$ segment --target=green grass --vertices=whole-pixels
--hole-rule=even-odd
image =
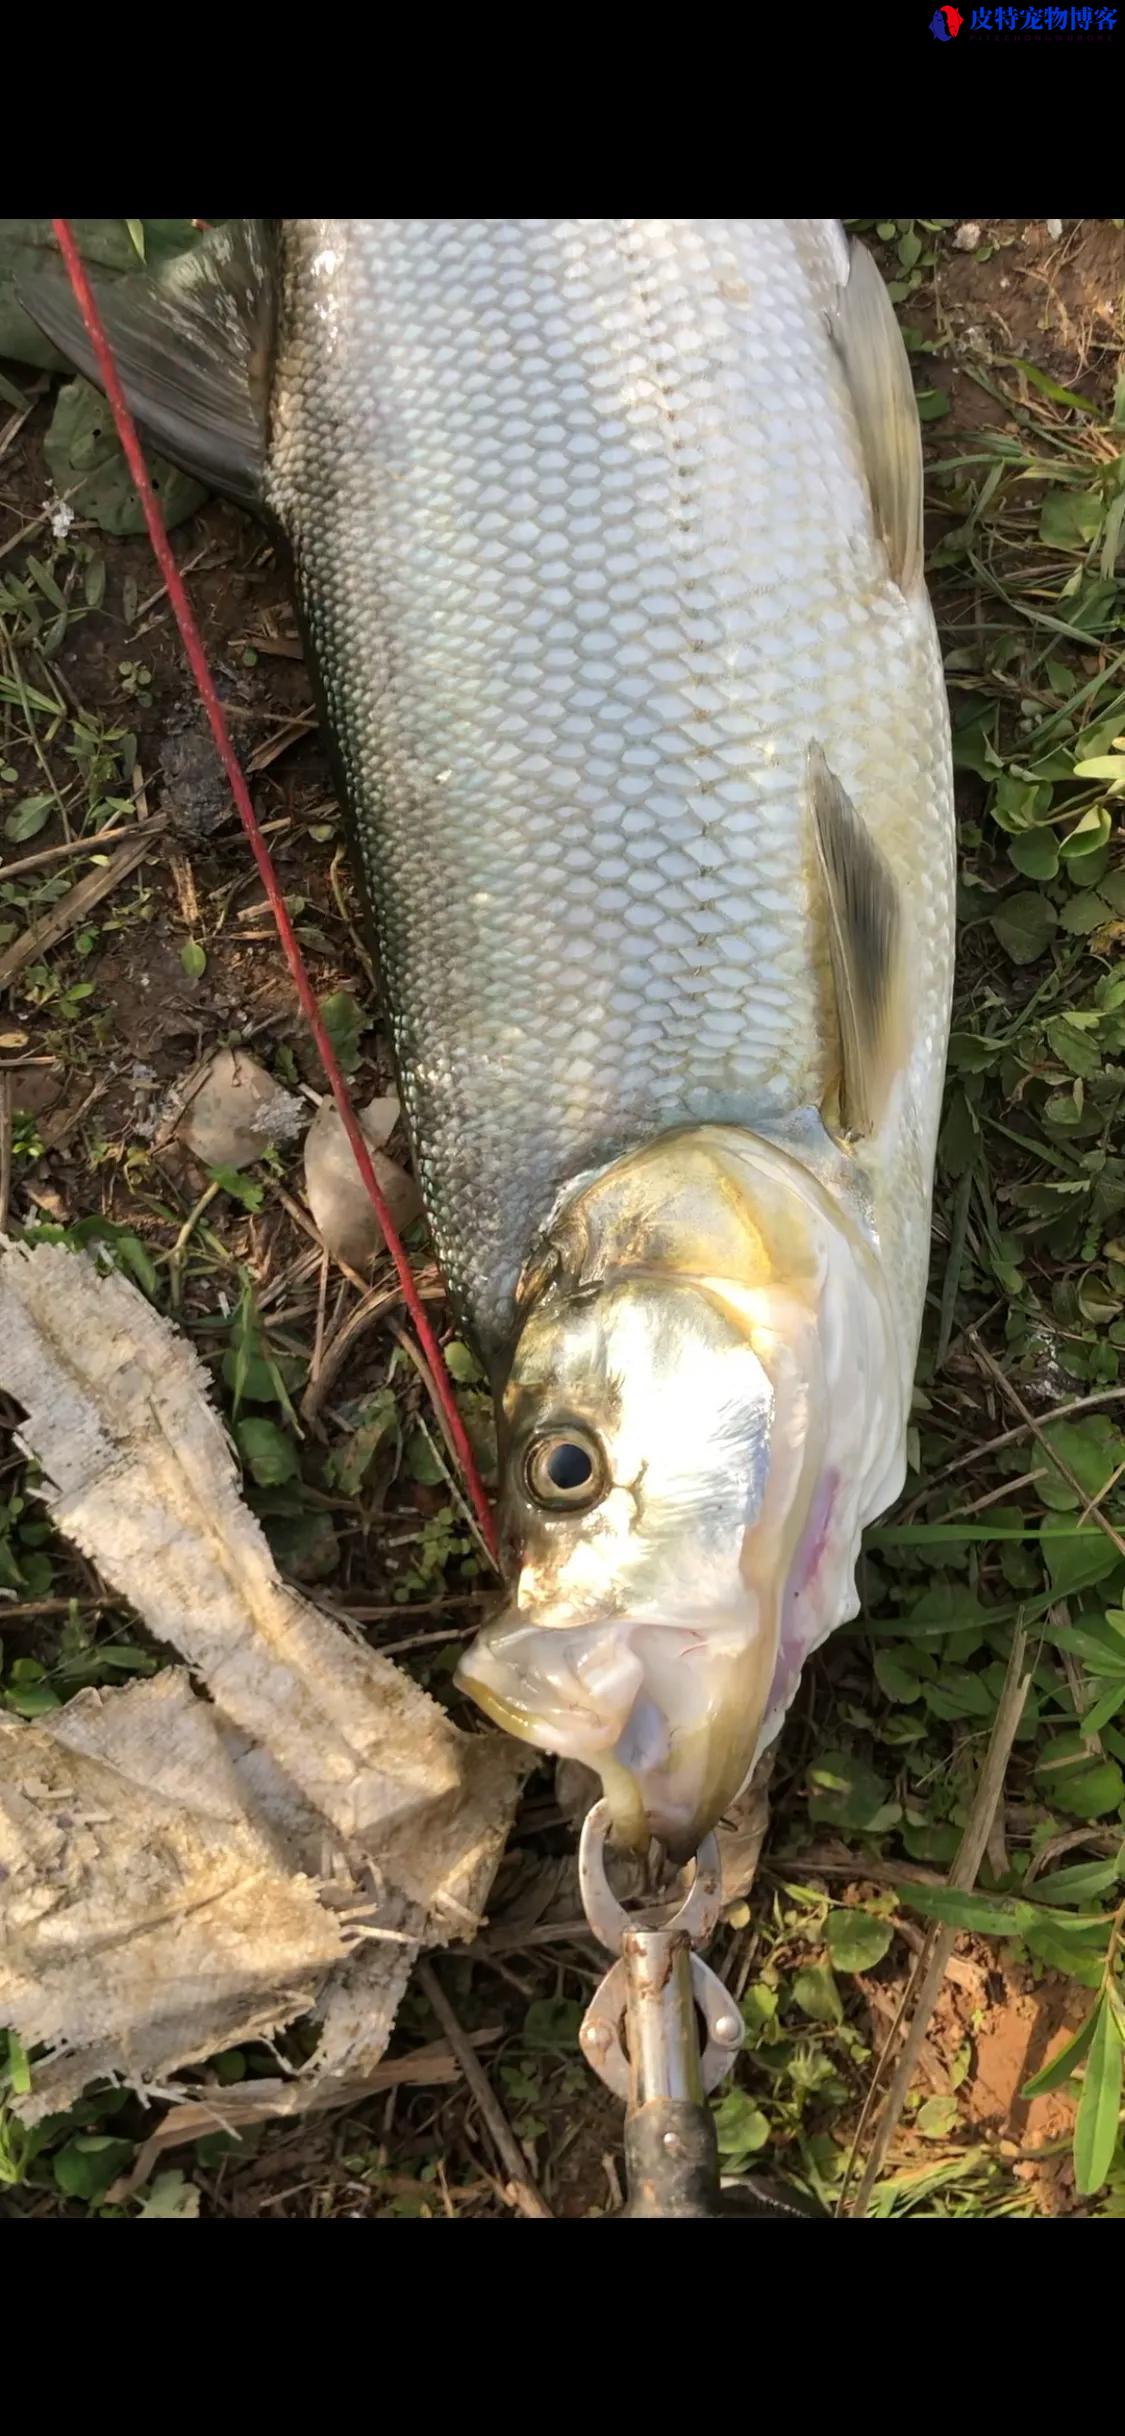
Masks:
[[[863,1572],[864,1619],[827,1654],[818,1702],[837,1752],[804,1741],[803,1790],[784,1825],[791,1843],[829,1827],[860,1857],[948,1866],[968,1812],[1017,1621],[1032,1636],[1033,1680],[1008,1777],[1006,1822],[980,1884],[1017,1899],[1031,1868],[1035,1905],[1012,1903],[1005,1952],[1018,1963],[1064,1971],[1089,1990],[1094,2030],[1075,2135],[1078,2189],[1118,2207],[1123,2178],[1116,2109],[1124,2020],[1120,1952],[1125,1813],[1125,1383],[1125,1163],[1121,1132],[1125,1039],[1125,875],[1118,808],[1125,789],[1125,664],[1120,557],[1125,513],[1125,391],[1103,356],[1077,394],[1011,353],[960,352],[961,374],[1002,411],[1001,425],[962,435],[927,367],[931,350],[950,356],[939,303],[951,256],[942,224],[900,223],[876,232],[926,397],[932,546],[928,566],[951,692],[960,806],[959,979],[935,1200],[938,1247],[914,1408],[911,1482],[892,1524],[870,1534]],[[964,1895],[941,1915],[985,1935],[999,1934],[997,1907]],[[903,1904],[932,1913],[933,1903],[902,1888]],[[912,317],[931,306],[929,337]],[[1074,1909],[1077,1863],[1085,1909]]]

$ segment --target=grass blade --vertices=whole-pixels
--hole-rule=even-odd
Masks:
[[[1084,2197],[1096,2193],[1107,2178],[1116,2145],[1121,2104],[1123,2055],[1122,2031],[1114,2005],[1105,1995],[1097,2008],[1075,2131],[1074,2149],[1076,2186]]]
[[[1046,2094],[1062,2085],[1071,2075],[1088,2051],[1097,2025],[1100,2006],[1095,2005],[1080,2029],[1071,2040],[1067,2041],[1054,2058],[1025,2084],[1020,2092],[1021,2098],[1028,2100]]]

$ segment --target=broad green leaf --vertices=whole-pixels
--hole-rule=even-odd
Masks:
[[[832,1970],[826,1964],[812,1964],[796,1972],[792,1985],[792,1999],[808,2017],[822,2024],[837,2024],[843,2020],[843,2006]]]
[[[980,1135],[979,1123],[964,1092],[955,1091],[951,1096],[941,1134],[939,1150],[939,1166],[942,1174],[956,1180],[975,1166],[979,1155]]]
[[[1094,1585],[1106,1578],[1121,1561],[1111,1541],[1099,1530],[1088,1530],[1067,1535],[1060,1533],[1042,1535],[1052,1590],[1060,1597]]]
[[[68,604],[65,596],[52,572],[40,559],[29,553],[25,563],[27,573],[31,576],[50,603],[59,611],[66,612]]]
[[[925,1704],[932,1714],[948,1721],[964,1717],[990,1718],[994,1713],[995,1701],[983,1677],[966,1669],[945,1668],[940,1683],[926,1684],[924,1691]]]
[[[1077,1287],[1079,1308],[1083,1317],[1099,1326],[1116,1319],[1122,1308],[1120,1296],[1112,1290],[1110,1285],[1093,1273],[1080,1280]]]
[[[524,2019],[523,2036],[527,2046],[547,2051],[570,2050],[576,2041],[584,2009],[578,2001],[566,1998],[548,1998],[534,2001],[529,2005]]]
[[[742,1998],[740,2008],[745,2025],[752,2039],[775,2020],[778,2012],[778,1992],[763,1981],[753,1981]]]
[[[1099,2008],[1086,2063],[1083,2088],[1075,2129],[1074,2148],[1076,2186],[1085,2197],[1101,2188],[1109,2172],[1117,2141],[1121,2105],[1123,2054],[1122,2029],[1114,2006],[1104,1999]]]
[[[1035,1900],[1053,1906],[1084,1905],[1104,1894],[1119,1881],[1122,1874],[1122,1857],[1079,1864],[1053,1873],[1035,1880]]]
[[[1104,1977],[1107,1932],[1103,1931],[1098,1942],[1088,1932],[1076,1933],[1066,1925],[1064,1914],[1050,1914],[1043,1912],[1025,1932],[1024,1941],[1030,1954],[1049,1968],[1062,1973],[1095,1990],[1101,1987]]]
[[[223,1191],[253,1214],[261,1210],[264,1196],[264,1186],[239,1170],[226,1166],[215,1166],[208,1171],[211,1182],[217,1184]]]
[[[1081,890],[1067,901],[1060,916],[1061,928],[1071,936],[1089,936],[1113,918],[1113,908],[1095,890]]]
[[[4,834],[14,842],[25,842],[34,837],[42,830],[57,805],[54,794],[41,793],[24,797],[7,815],[4,822]]]
[[[1122,1645],[1122,1637],[1114,1621],[1115,1611],[1111,1610],[1102,1616],[1092,1613],[1081,1614],[1074,1625],[1064,1625],[1048,1615],[1043,1626],[1044,1634],[1054,1645],[1080,1658],[1086,1671],[1096,1677],[1116,1677],[1125,1667],[1125,1649]]]
[[[719,2154],[727,2163],[756,2154],[767,2145],[770,2135],[770,2125],[765,2115],[742,2090],[735,2089],[727,2092],[712,2108]]]
[[[183,969],[189,979],[198,979],[205,972],[207,964],[207,955],[202,945],[192,940],[184,943],[180,951],[180,958]]]
[[[1115,749],[1125,755],[1125,738],[1122,733],[1125,724],[1118,713],[1082,728],[1074,748],[1075,754],[1085,759],[1110,755]]]
[[[201,2195],[198,2187],[186,2179],[181,2170],[170,2170],[155,2176],[151,2188],[145,2195],[138,2212],[140,2218],[155,2218],[198,2219]]]
[[[1074,774],[1076,778],[1091,780],[1125,786],[1125,753],[1117,753],[1109,755],[1096,755],[1075,764]]]
[[[958,1070],[973,1073],[986,1071],[996,1064],[999,1053],[997,1043],[983,1035],[955,1030],[951,1035],[949,1047],[950,1064]]]
[[[1009,858],[1017,870],[1025,877],[1046,881],[1055,878],[1059,868],[1058,842],[1051,830],[1031,830],[1011,838],[1008,849]]]
[[[1060,841],[1060,855],[1065,862],[1071,863],[1087,856],[1094,850],[1108,844],[1112,829],[1110,814],[1104,806],[1093,806],[1088,809]]]
[[[954,732],[952,740],[952,755],[955,767],[968,769],[985,779],[994,779],[1002,765],[990,734],[985,732],[995,727],[995,709],[990,707],[988,711],[977,716],[963,727]]]
[[[1076,1732],[1054,1737],[1034,1772],[1040,1795],[1053,1808],[1079,1818],[1092,1819],[1106,1815],[1117,1808],[1125,1794],[1125,1784],[1120,1767],[1114,1759],[1086,1750],[1081,1735]]]
[[[948,1868],[955,1858],[960,1842],[960,1830],[951,1822],[945,1821],[917,1823],[906,1820],[902,1828],[902,1838],[908,1857],[912,1860],[938,1868]]]
[[[812,1819],[857,1828],[870,1828],[886,1802],[887,1789],[883,1780],[853,1753],[829,1750],[809,1770],[809,1812]]]
[[[56,490],[67,498],[79,517],[93,520],[103,530],[121,537],[145,532],[144,515],[117,436],[109,406],[100,393],[84,380],[76,379],[62,386],[44,446],[48,465]],[[208,496],[203,486],[154,454],[146,452],[147,465],[169,530],[193,513]]]
[[[912,1604],[906,1623],[911,1632],[941,1624],[947,1631],[963,1631],[988,1621],[988,1614],[969,1585],[961,1582],[933,1582]]]
[[[83,2134],[72,2137],[52,2160],[56,2186],[64,2196],[94,2202],[103,2198],[110,2185],[133,2160],[134,2143],[102,2134]]]
[[[462,1340],[453,1339],[444,1348],[445,1365],[454,1381],[460,1384],[472,1384],[480,1381],[483,1375],[470,1349]]]
[[[1074,490],[1055,485],[1048,492],[1040,517],[1039,538],[1049,546],[1070,550],[1085,548],[1100,531],[1105,510],[1103,498],[1097,490]]]
[[[914,2127],[925,2139],[947,2139],[957,2126],[959,2115],[956,2099],[952,2096],[934,2096],[924,2102],[915,2117]]]
[[[26,1719],[31,1720],[57,1710],[62,1704],[57,1693],[50,1684],[45,1682],[21,1688],[12,1687],[5,1696],[7,1705],[19,1715]]]
[[[368,1021],[367,1015],[351,992],[341,991],[327,995],[320,1002],[320,1013],[344,1075],[351,1075],[359,1061],[359,1042]]]
[[[887,1698],[897,1703],[912,1703],[920,1699],[924,1686],[922,1678],[901,1654],[895,1651],[877,1651],[873,1662],[876,1679]]]
[[[1006,771],[996,782],[990,805],[993,818],[1008,832],[1025,832],[1051,809],[1052,789],[1049,785],[1017,777]]]
[[[1043,954],[1057,926],[1058,915],[1048,899],[1036,893],[1021,892],[1008,899],[991,919],[994,933],[1012,961],[1021,965],[1031,963]]]
[[[1125,1439],[1105,1415],[1090,1415],[1079,1421],[1048,1422],[1043,1432],[1043,1442],[1075,1478],[1077,1489],[1053,1467],[1037,1485],[1039,1497],[1056,1509],[1064,1512],[1100,1495],[1120,1463],[1125,1459]]]
[[[1047,1039],[1055,1056],[1072,1073],[1087,1079],[1099,1072],[1102,1060],[1097,1043],[1088,1030],[1078,1026],[1071,1020],[1064,1016],[1050,1020],[1044,1027]]]
[[[408,1435],[404,1449],[404,1465],[409,1476],[423,1485],[436,1486],[444,1480],[445,1476],[441,1462],[429,1437],[421,1428],[415,1427]]]
[[[241,1456],[256,1482],[263,1487],[278,1486],[299,1476],[299,1460],[292,1442],[273,1421],[261,1416],[247,1416],[236,1424],[235,1437]]]
[[[825,1930],[826,1940],[834,1968],[848,1972],[864,1972],[870,1970],[885,1956],[893,1940],[893,1929],[890,1923],[859,1909],[839,1908],[829,1914]]]

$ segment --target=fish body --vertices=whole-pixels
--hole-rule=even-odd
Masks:
[[[928,1263],[930,1204],[953,971],[954,830],[948,718],[938,642],[921,572],[921,448],[906,358],[879,275],[834,221],[586,221],[288,222],[242,275],[227,450],[284,534],[371,905],[395,1055],[436,1251],[496,1386],[514,1594],[463,1664],[463,1680],[516,1733],[599,1767],[623,1832],[690,1850],[777,1730],[809,1649],[855,1608],[859,1533],[898,1494]],[[203,327],[207,272],[195,267],[170,318],[197,372],[178,430],[145,365],[161,330],[119,325],[137,408],[172,454],[196,463],[228,332]]]
[[[267,497],[291,539],[311,639],[355,816],[395,1041],[436,1247],[455,1298],[491,1354],[506,1347],[528,1244],[566,1179],[692,1119],[754,1125],[820,1106],[826,1086],[823,935],[803,792],[806,751],[815,739],[910,891],[911,970],[923,1016],[898,1140],[884,1151],[887,1207],[908,1206],[904,1291],[915,1313],[928,1252],[926,1193],[940,1087],[952,946],[950,784],[944,685],[924,590],[901,597],[876,530],[846,371],[829,329],[849,258],[833,223],[397,223],[300,222],[284,230]]]

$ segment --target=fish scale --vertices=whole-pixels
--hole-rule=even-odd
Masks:
[[[926,1174],[936,1119],[950,967],[948,742],[941,668],[927,602],[902,601],[875,533],[855,418],[829,327],[847,262],[832,222],[331,222],[286,223],[267,495],[294,542],[298,579],[358,829],[404,1091],[437,1249],[456,1300],[488,1352],[503,1344],[528,1240],[566,1178],[683,1119],[765,1122],[817,1103],[825,1082],[821,1016],[823,941],[814,916],[804,757],[815,738],[909,889],[907,909],[919,1023],[901,1141],[883,1145],[888,1249],[911,1307],[920,1302],[928,1206],[895,1220],[896,1174],[903,1158]]]

